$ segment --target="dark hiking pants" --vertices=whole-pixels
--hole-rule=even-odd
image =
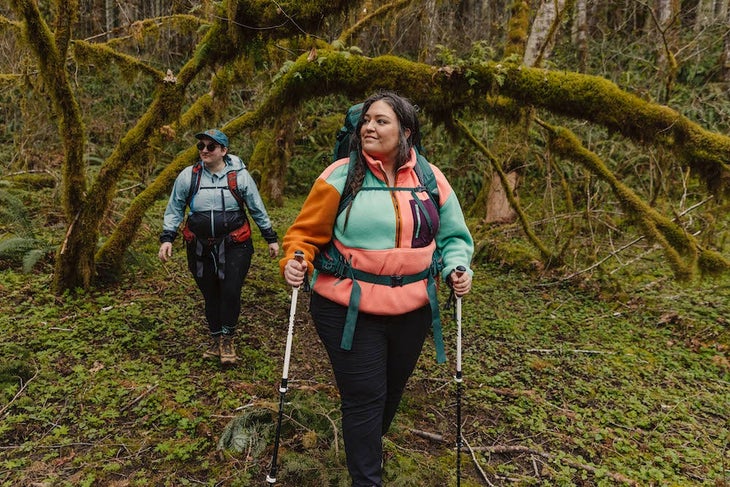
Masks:
[[[329,355],[341,398],[342,426],[348,469],[354,486],[382,486],[382,436],[388,431],[402,397],[406,383],[414,369],[431,325],[431,311],[428,305],[414,311],[398,316],[382,316],[359,312],[351,350],[343,350],[340,346],[347,309],[312,292],[311,311],[319,335]]]
[[[253,253],[253,243],[249,239],[241,243],[225,242],[225,248],[224,279],[219,279],[218,265],[214,252],[204,252],[201,258],[196,255],[194,242],[187,245],[188,263],[196,283],[204,298],[205,304],[205,313],[210,333],[215,336],[223,331],[231,333],[235,330],[241,310],[241,291],[246,276],[249,270]],[[202,258],[202,275],[198,276],[194,271]]]

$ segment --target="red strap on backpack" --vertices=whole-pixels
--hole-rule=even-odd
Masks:
[[[238,190],[237,178],[238,172],[234,170],[235,171],[230,171],[226,174],[228,186],[229,190],[239,204],[240,208],[244,211],[246,207],[243,198],[240,194]]]

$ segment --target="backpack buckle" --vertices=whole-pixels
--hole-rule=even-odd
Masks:
[[[391,275],[390,278],[391,282],[390,283],[390,287],[402,287],[403,285],[403,276],[401,275]]]

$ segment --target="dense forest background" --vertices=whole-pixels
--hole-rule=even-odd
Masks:
[[[330,161],[334,137],[348,106],[379,89],[394,89],[411,98],[421,109],[426,153],[454,185],[477,243],[475,291],[464,306],[471,319],[466,365],[464,481],[469,485],[729,485],[730,368],[728,326],[730,243],[728,188],[730,181],[730,7],[726,1],[631,0],[461,1],[228,0],[224,1],[12,0],[0,5],[0,312],[0,484],[14,485],[258,485],[270,454],[270,428],[289,295],[274,264],[258,254],[244,294],[246,334],[241,343],[247,364],[233,371],[220,371],[199,360],[200,313],[195,290],[181,260],[164,267],[154,260],[161,217],[175,175],[196,159],[193,134],[207,127],[222,127],[256,179],[279,232],[283,234],[314,179]],[[345,485],[336,399],[327,365],[311,328],[301,326],[289,422],[284,448],[282,485]],[[449,377],[427,357],[414,378],[399,429],[387,440],[389,485],[442,485],[454,483],[453,408]],[[309,322],[303,300],[298,325]]]
[[[4,244],[3,256],[14,252],[26,259],[26,268],[55,248],[54,288],[59,292],[118,277],[142,218],[152,203],[165,196],[176,173],[196,157],[189,138],[203,126],[221,126],[231,133],[233,148],[250,163],[270,204],[281,205],[285,196],[302,193],[329,158],[332,136],[347,105],[379,88],[399,89],[423,109],[430,158],[446,171],[475,221],[481,259],[550,268],[569,266],[575,273],[622,253],[629,260],[648,245],[657,245],[679,280],[691,280],[701,273],[723,273],[730,265],[722,251],[730,143],[726,136],[727,8],[720,2],[592,2],[362,2],[312,2],[215,2],[129,3],[51,2],[16,1],[3,10],[3,145],[9,177],[52,190],[61,204],[42,226],[58,225],[64,236],[50,243],[27,226],[8,228],[16,238]]]

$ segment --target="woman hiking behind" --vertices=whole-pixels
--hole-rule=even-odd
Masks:
[[[238,360],[233,341],[241,309],[241,290],[250,266],[254,249],[251,238],[251,230],[246,210],[257,225],[268,246],[269,256],[274,259],[279,253],[278,239],[254,181],[239,157],[228,152],[229,144],[228,138],[221,130],[211,129],[195,135],[200,159],[195,165],[185,168],[176,179],[165,212],[158,256],[163,263],[172,256],[172,244],[184,219],[185,208],[189,207],[190,211],[182,231],[186,244],[188,266],[205,301],[205,311],[210,337],[210,345],[204,352],[204,357],[217,358],[222,365],[235,364]]]

